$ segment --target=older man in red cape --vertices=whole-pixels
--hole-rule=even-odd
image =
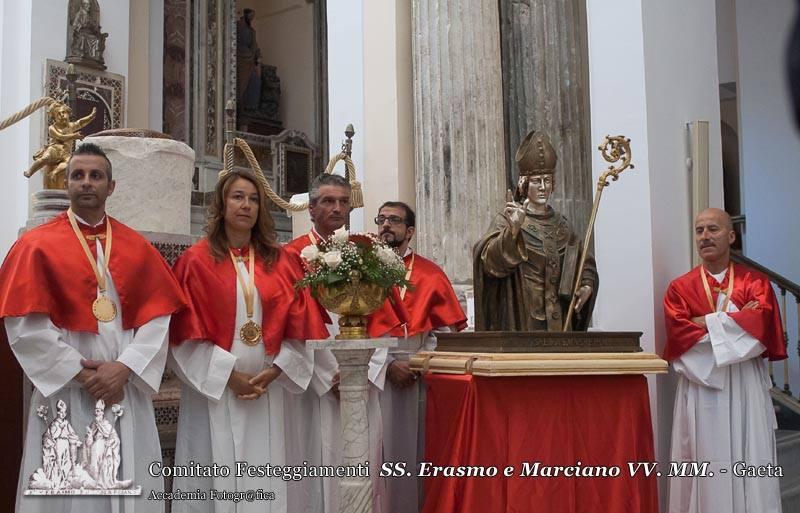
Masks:
[[[300,430],[299,440],[305,440],[304,445],[295,447],[287,446],[287,462],[332,465],[341,465],[342,455],[339,403],[335,395],[338,378],[338,364],[330,350],[316,350],[314,354],[314,371],[308,390],[286,407],[287,429]],[[314,225],[311,231],[296,238],[284,246],[287,250],[298,255],[308,246],[324,242],[337,230],[344,226],[350,211],[351,185],[344,177],[333,174],[322,174],[315,179],[309,192],[309,212]],[[382,438],[381,409],[378,393],[384,389],[388,362],[388,350],[376,349],[370,361],[368,374],[370,383],[368,401],[371,476],[373,483],[373,508],[376,513],[388,513],[384,481],[379,476],[379,469],[382,459]],[[323,502],[325,511],[339,511],[339,484],[336,478],[323,479],[289,483],[290,499],[298,510],[321,510]],[[397,296],[396,309],[391,307],[388,300],[382,309],[388,314],[379,318],[375,315],[369,316],[368,331],[371,337],[381,337],[405,323],[407,315]],[[338,334],[338,324],[334,321],[327,325],[331,336]]]
[[[769,391],[772,385],[764,359],[779,360],[787,357],[778,306],[770,283],[766,276],[743,265],[734,264],[730,258],[730,246],[735,237],[730,218],[723,210],[707,209],[699,214],[695,222],[695,240],[702,264],[671,283],[664,299],[667,339],[664,355],[679,375],[674,411],[671,462],[710,462],[708,476],[674,477],[670,480],[669,512],[706,513],[718,512],[745,513],[777,513],[781,512],[779,484],[777,477],[743,477],[746,466],[767,467],[776,461],[775,430],[777,426]]]

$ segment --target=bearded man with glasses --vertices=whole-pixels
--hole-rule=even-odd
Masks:
[[[383,203],[374,219],[380,239],[402,256],[407,270],[406,277],[412,285],[400,291],[400,297],[409,314],[409,320],[404,326],[393,329],[389,335],[398,338],[398,346],[389,350],[387,376],[388,383],[380,397],[384,436],[383,451],[384,461],[407,462],[407,469],[416,469],[423,448],[425,393],[416,373],[409,369],[409,359],[420,350],[432,350],[437,345],[433,333],[437,331],[459,331],[467,327],[466,317],[447,276],[437,264],[415,253],[409,245],[415,231],[415,213],[407,204],[397,201]],[[407,513],[419,511],[420,497],[417,476],[387,478],[388,501],[391,513]],[[384,308],[371,316],[377,321],[388,309]]]

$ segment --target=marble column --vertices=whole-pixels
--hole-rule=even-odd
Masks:
[[[505,202],[506,180],[500,40],[497,2],[482,0],[413,0],[412,22],[415,170],[417,218],[416,247],[421,254],[439,263],[460,292],[472,281],[471,248],[487,228]]]
[[[308,341],[308,346],[312,349],[331,349],[339,365],[340,381],[339,387],[340,397],[341,432],[343,443],[343,458],[342,465],[352,467],[363,466],[370,458],[369,433],[369,419],[367,410],[368,394],[368,367],[371,356],[376,348],[393,347],[397,345],[397,339],[391,338],[349,340],[345,339],[313,341]],[[340,481],[341,495],[339,513],[371,513],[373,509],[373,493],[372,482],[368,474],[363,476],[343,477]]]
[[[568,218],[577,233],[584,234],[591,211],[594,188],[591,165],[591,151],[600,141],[590,142],[588,79],[588,60],[585,0],[500,0],[500,28],[502,49],[503,85],[507,135],[506,166],[508,184],[517,183],[518,171],[513,159],[519,142],[533,129],[542,129],[547,131],[558,154],[558,165],[556,171],[556,187],[551,200],[552,206]]]

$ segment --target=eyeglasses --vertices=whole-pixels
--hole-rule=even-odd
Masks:
[[[397,225],[405,223],[405,219],[401,217],[393,215],[389,216],[379,215],[374,218],[375,224],[379,226],[384,224],[384,222],[388,221],[390,225]]]

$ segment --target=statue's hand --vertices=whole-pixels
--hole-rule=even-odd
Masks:
[[[513,233],[515,236],[519,232],[525,217],[524,207],[518,203],[514,202],[507,202],[504,209],[503,213],[509,222]]]
[[[593,288],[588,285],[584,285],[579,288],[576,294],[577,299],[574,308],[576,312],[579,312],[589,299],[593,292]]]

